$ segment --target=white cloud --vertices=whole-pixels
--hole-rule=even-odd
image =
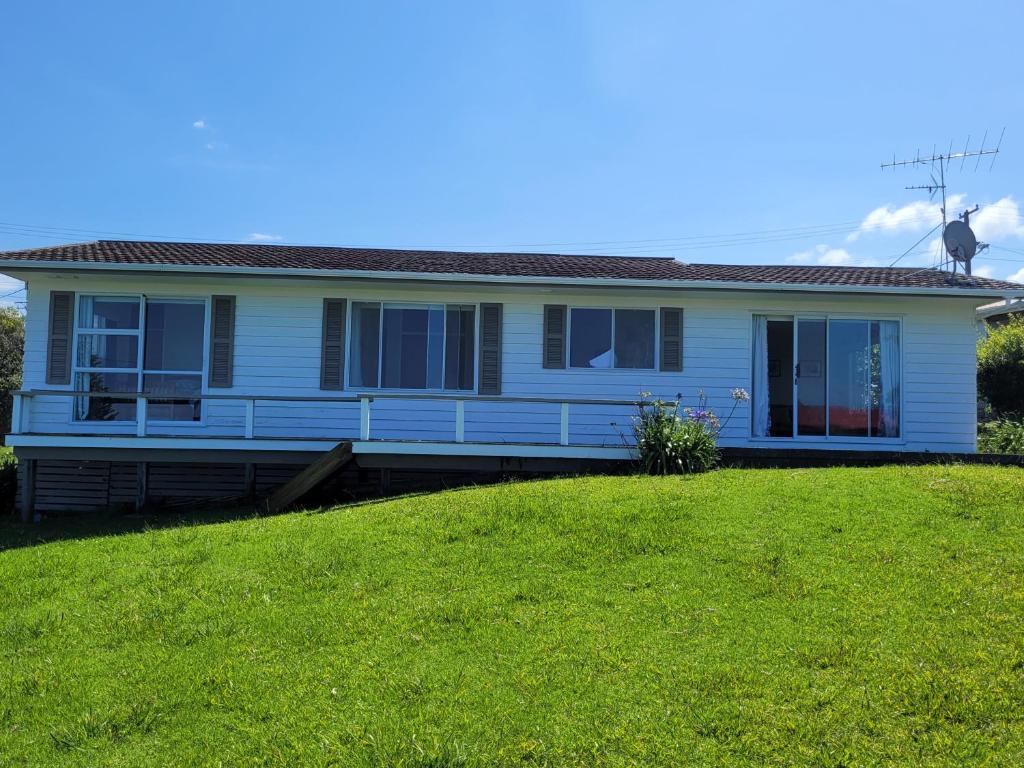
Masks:
[[[216,149],[215,148],[215,144],[211,142],[205,144],[205,149],[210,150]]]
[[[1022,268],[1014,273],[1010,275],[1007,279],[1012,282],[1015,282],[1024,284],[1024,268]]]
[[[193,128],[198,129],[203,129],[207,127],[204,119],[199,119],[192,123]]]
[[[898,208],[887,205],[875,209],[866,216],[857,230],[848,235],[847,242],[855,242],[864,232],[879,232],[894,233],[923,231],[941,222],[941,202],[916,201]],[[962,203],[965,197],[962,193],[947,197],[947,211],[951,212]]]
[[[831,247],[825,244],[819,244],[812,249],[794,254],[786,259],[787,263],[800,264],[813,264],[831,266],[849,265],[859,261],[863,264],[863,260],[858,260],[844,249]]]
[[[994,271],[992,267],[987,265],[981,265],[983,266],[972,267],[972,275],[975,276],[985,278],[990,278],[994,277]]]
[[[1024,237],[1024,221],[1018,204],[1012,197],[1007,196],[990,205],[981,207],[978,213],[971,217],[971,226],[979,240],[987,242],[997,241],[1009,237]]]
[[[248,241],[253,242],[277,242],[283,240],[282,236],[274,234],[260,233],[251,233],[248,238]]]

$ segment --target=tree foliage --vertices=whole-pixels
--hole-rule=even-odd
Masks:
[[[18,309],[12,306],[0,307],[0,423],[1,435],[10,432],[12,404],[11,392],[21,387],[24,339],[24,317]]]
[[[1003,326],[991,328],[988,336],[978,343],[978,381],[979,393],[991,406],[996,415],[1003,417],[1024,417],[1024,317],[1017,315]]]

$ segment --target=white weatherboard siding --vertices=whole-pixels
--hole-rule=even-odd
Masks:
[[[499,302],[504,305],[502,395],[554,398],[635,399],[643,391],[668,399],[681,392],[686,403],[694,403],[701,388],[721,418],[732,410],[731,389],[751,386],[751,314],[825,313],[903,319],[903,437],[898,440],[837,439],[751,440],[749,403],[742,403],[721,438],[723,446],[906,450],[911,451],[974,451],[976,438],[975,309],[982,299],[883,295],[679,290],[537,288],[533,286],[490,287],[455,284],[368,283],[364,281],[263,279],[214,280],[173,275],[148,278],[80,275],[76,277],[38,277],[29,280],[24,389],[46,389],[45,370],[49,292],[146,294],[150,296],[206,297],[221,293],[237,296],[233,388],[208,391],[203,424],[149,425],[149,435],[244,438],[244,402],[216,401],[217,394],[279,396],[352,396],[359,391],[325,392],[319,389],[322,298],[337,297],[352,301]],[[541,365],[542,317],[544,303],[597,307],[682,307],[684,311],[684,369],[682,373],[624,370],[544,370]],[[471,393],[465,407],[465,441],[559,443],[560,415],[558,404],[473,402]],[[359,434],[359,403],[263,402],[255,406],[255,437],[348,439]],[[377,399],[370,410],[372,439],[450,441],[455,440],[455,402]],[[631,408],[578,405],[570,412],[570,444],[619,447],[630,432]],[[70,397],[34,397],[24,431],[55,434],[135,433],[135,426],[72,422]]]

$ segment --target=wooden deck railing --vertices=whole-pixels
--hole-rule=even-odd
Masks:
[[[359,439],[365,441],[373,439],[371,431],[371,408],[374,401],[395,400],[455,402],[454,436],[457,443],[465,442],[465,406],[467,402],[475,403],[542,404],[558,405],[560,414],[559,445],[569,445],[570,408],[574,406],[624,406],[637,407],[645,401],[612,399],[477,395],[473,394],[380,392],[330,396],[218,394],[204,394],[198,397],[148,393],[116,393],[63,390],[35,390],[19,390],[13,393],[12,434],[28,434],[26,427],[31,425],[31,405],[34,398],[43,396],[68,398],[95,397],[136,402],[136,436],[145,437],[148,433],[148,401],[201,400],[212,402],[243,402],[245,409],[243,432],[245,439],[254,439],[256,430],[256,407],[259,402],[278,403],[359,403]],[[102,423],[82,421],[72,423],[91,424]],[[304,435],[295,435],[300,440]]]

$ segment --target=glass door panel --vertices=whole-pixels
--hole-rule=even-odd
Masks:
[[[863,320],[831,320],[829,328],[829,354],[828,377],[829,405],[829,434],[837,436],[868,437],[871,405],[871,323]]]
[[[798,319],[797,324],[797,435],[802,436],[824,436],[826,432],[826,345],[827,338],[826,321],[822,319]]]

